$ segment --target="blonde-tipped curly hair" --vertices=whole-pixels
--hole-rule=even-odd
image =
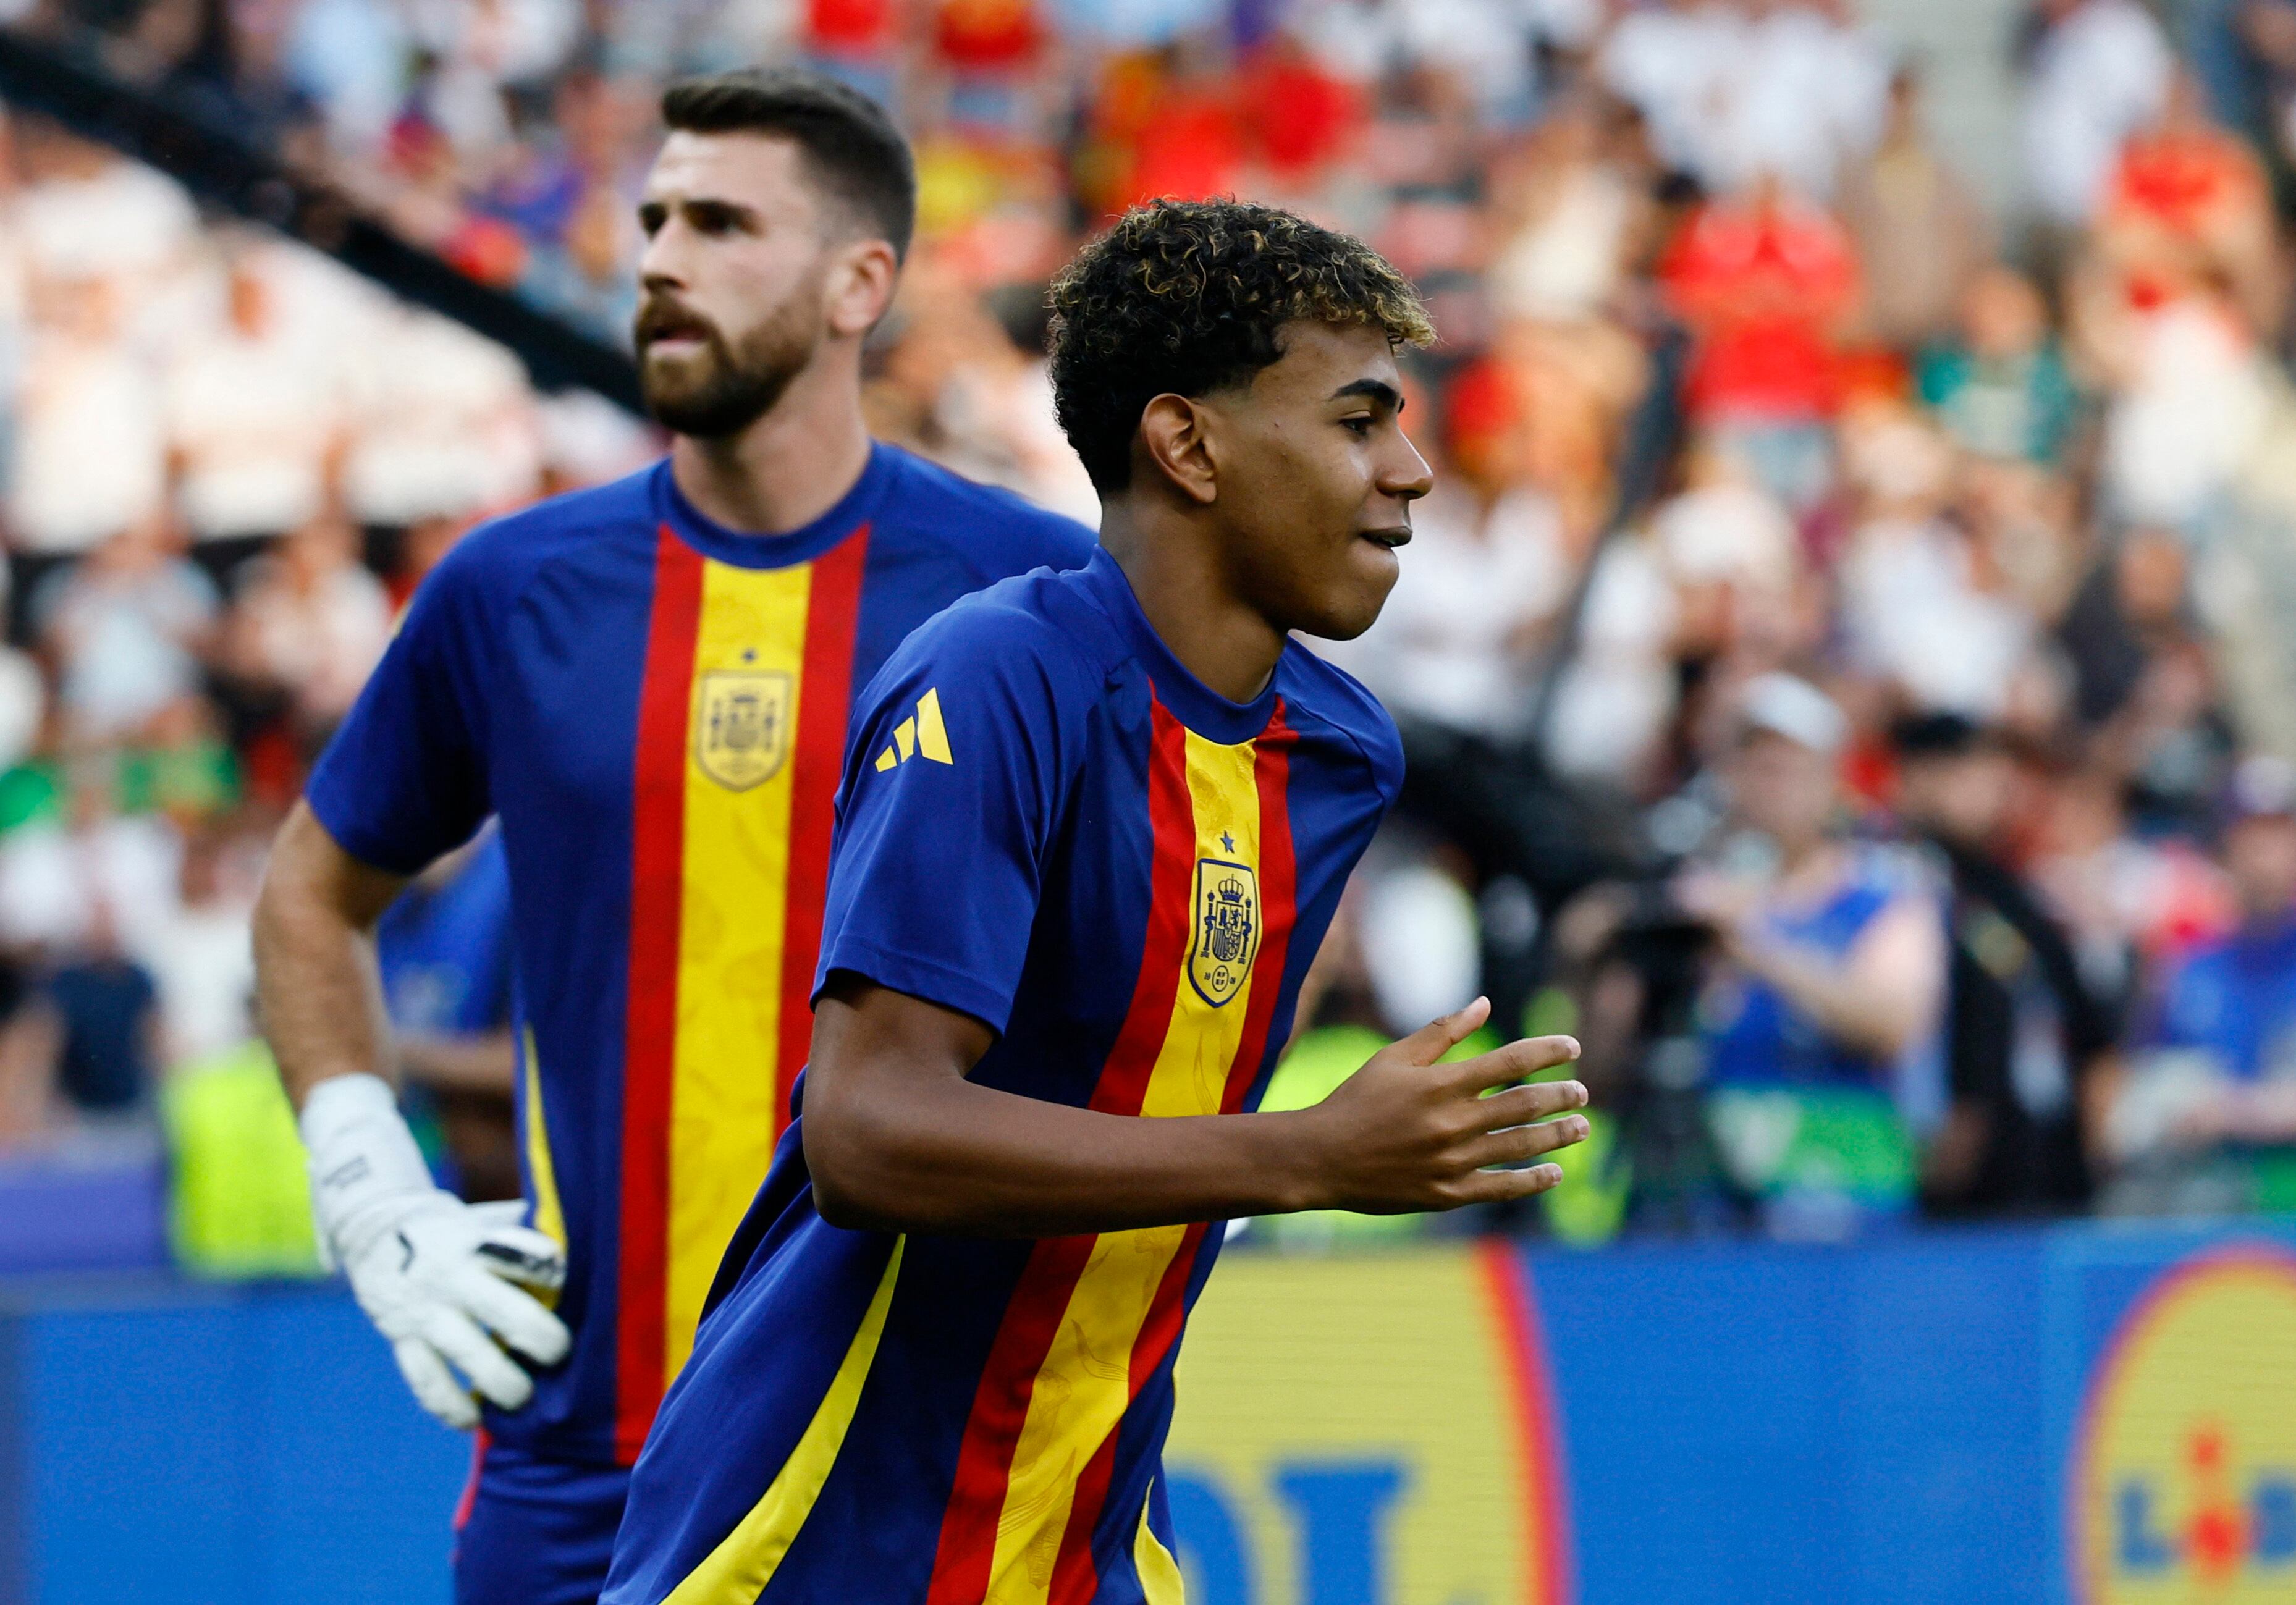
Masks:
[[[1147,402],[1163,393],[1196,397],[1248,378],[1280,357],[1279,331],[1296,320],[1380,327],[1395,344],[1429,345],[1435,332],[1417,293],[1393,266],[1362,242],[1272,207],[1228,200],[1193,202],[1159,201],[1131,209],[1079,252],[1051,284],[1051,368],[1058,420],[1100,492],[1121,491],[1130,480],[1131,443]]]

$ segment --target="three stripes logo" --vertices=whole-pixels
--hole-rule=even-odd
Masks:
[[[874,769],[880,772],[889,771],[915,757],[943,765],[954,764],[936,688],[929,688],[918,701],[914,715],[903,720],[894,732],[893,741],[883,749],[874,761]]]

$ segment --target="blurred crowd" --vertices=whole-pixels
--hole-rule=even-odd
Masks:
[[[119,72],[198,98],[426,248],[603,340],[626,341],[637,237],[631,214],[668,77],[764,58],[814,61],[897,107],[920,156],[921,240],[873,355],[868,406],[879,434],[1090,520],[1091,489],[1052,422],[1042,356],[1045,279],[1100,219],[1144,196],[1235,192],[1292,206],[1372,241],[1422,287],[1444,339],[1408,362],[1413,434],[1439,471],[1386,616],[1363,641],[1331,648],[1397,715],[1411,766],[1404,807],[1352,891],[1275,1097],[1307,1100],[1361,1048],[1488,990],[1510,1028],[1576,1031],[1601,1119],[1571,1186],[1521,1224],[1587,1241],[1641,1228],[1833,1237],[1933,1215],[2296,1208],[2296,396],[2288,364],[2296,0],[2038,0],[2016,31],[2016,181],[1980,192],[1936,139],[1919,62],[1841,0],[10,0],[14,27],[100,29]],[[660,442],[594,397],[536,395],[508,355],[298,249],[201,214],[174,183],[21,115],[0,151],[0,510],[9,584],[0,692],[0,1148],[147,1124],[171,1073],[248,1047],[246,918],[265,840],[425,569],[479,516],[644,462]],[[391,999],[472,1187],[515,1185],[455,1100],[507,1079],[507,985],[465,938],[501,892],[485,846],[422,891]]]

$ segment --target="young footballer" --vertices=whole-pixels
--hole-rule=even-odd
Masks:
[[[662,102],[670,131],[644,188],[637,353],[648,406],[675,437],[668,459],[623,481],[547,502],[474,531],[422,585],[401,630],[279,837],[257,919],[258,979],[266,1030],[300,1114],[322,1233],[423,1406],[453,1426],[484,1425],[455,1561],[462,1605],[573,1605],[597,1598],[634,1461],[666,1384],[684,1360],[719,1255],[766,1173],[807,1046],[835,791],[855,695],[908,632],[964,593],[1041,565],[1085,561],[1088,532],[870,440],[860,413],[862,340],[886,310],[911,229],[915,188],[909,151],[877,106],[824,77],[736,72],[674,86]],[[393,1103],[390,1056],[376,1010],[372,928],[407,878],[465,839],[497,814],[511,877],[527,1205],[514,1224],[436,1190]]]
[[[1435,1061],[1484,1020],[1480,1003],[1380,1053],[1320,1107],[1252,1114],[1340,890],[1401,780],[1396,733],[1369,696],[1289,637],[1353,637],[1374,621],[1430,472],[1402,431],[1395,347],[1431,337],[1423,307],[1390,266],[1358,242],[1266,207],[1216,201],[1135,210],[1056,283],[1054,377],[1062,420],[1103,498],[1103,548],[1083,569],[1013,579],[956,605],[910,638],[865,692],[841,789],[801,1116],[729,1249],[697,1341],[637,1468],[605,1598],[614,1605],[758,1601],[824,1605],[1177,1601],[1179,1588],[1159,1469],[1182,1329],[1231,1216],[1317,1208],[1421,1211],[1538,1192],[1560,1176],[1551,1164],[1509,1169],[1583,1135],[1578,1084],[1513,1085],[1576,1053],[1568,1038],[1521,1042],[1452,1066]]]

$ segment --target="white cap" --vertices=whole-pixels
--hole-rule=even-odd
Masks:
[[[1757,730],[1782,736],[1817,753],[1830,756],[1839,751],[1849,734],[1848,721],[1833,700],[1806,680],[1784,672],[1770,672],[1749,681],[1740,694],[1736,717],[1740,734]]]

